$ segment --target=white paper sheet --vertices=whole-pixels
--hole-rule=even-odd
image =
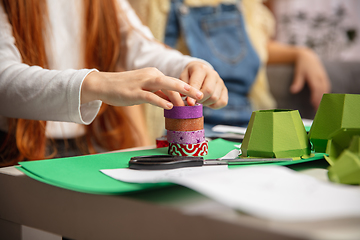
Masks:
[[[233,133],[240,134],[244,135],[246,132],[247,128],[234,126],[224,125],[217,125],[212,128],[212,131],[216,132],[229,133]],[[311,127],[313,120],[309,119],[302,119],[304,126]]]
[[[185,186],[224,204],[231,207],[261,218],[284,221],[307,221],[356,216],[360,218],[360,188],[355,186],[337,185],[330,183],[320,181],[313,177],[302,174],[281,166],[257,166],[228,169],[227,166],[206,166],[204,167],[198,167],[169,170],[158,170],[154,171],[146,170],[117,169],[101,170],[104,174],[122,181],[139,183],[172,182]]]
[[[242,127],[231,126],[225,125],[217,125],[212,128],[212,131],[216,132],[231,133],[235,133],[244,135],[246,131],[246,128]]]

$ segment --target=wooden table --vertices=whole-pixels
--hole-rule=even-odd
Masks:
[[[286,223],[259,219],[242,213],[220,204],[192,190],[179,186],[174,186],[148,191],[119,196],[99,195],[82,193],[64,189],[33,180],[14,167],[0,168],[0,239],[21,239],[21,233],[22,225],[48,232],[57,235],[75,239],[198,239],[340,239],[360,239],[360,218],[352,219],[342,219],[316,222],[294,223]],[[310,169],[302,172],[311,175],[326,181],[326,169]]]

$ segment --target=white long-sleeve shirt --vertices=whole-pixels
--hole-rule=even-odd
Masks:
[[[83,124],[90,124],[96,116],[101,105],[101,101],[95,101],[85,104],[80,104],[80,93],[82,82],[87,75],[94,70],[84,69],[82,35],[83,21],[82,0],[47,0],[50,21],[48,25],[46,47],[49,69],[23,64],[20,53],[15,44],[15,40],[12,33],[12,27],[2,6],[0,4],[0,130],[7,130],[6,117],[41,120],[47,120],[47,135],[56,138],[69,138],[81,135],[84,131]],[[149,29],[143,25],[126,0],[117,0],[131,24],[136,30],[132,32],[127,41],[128,50],[126,62],[127,71],[147,67],[156,67],[167,76],[178,77],[187,64],[195,59],[188,56],[184,56],[177,51],[168,49],[155,41],[149,40],[154,38]],[[120,26],[124,27],[123,16],[119,15]]]

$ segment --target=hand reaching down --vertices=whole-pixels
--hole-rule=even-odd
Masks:
[[[111,73],[103,72],[92,72],[84,79],[81,90],[81,103],[85,103],[96,100],[100,100],[110,105],[117,106],[129,106],[144,103],[148,103],[167,109],[171,109],[175,105],[180,106],[184,104],[180,94],[184,95],[199,101],[203,98],[203,93],[185,82],[178,79],[166,76],[155,68],[146,68],[132,71]]]
[[[196,100],[204,105],[214,109],[218,109],[223,107],[227,105],[228,99],[228,92],[223,80],[219,77],[218,73],[205,63],[198,61],[194,61],[189,63],[180,75],[180,79],[189,84],[193,87],[200,90],[204,94],[202,99],[187,98],[188,105],[194,105]]]

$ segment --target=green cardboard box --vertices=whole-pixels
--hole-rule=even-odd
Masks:
[[[360,135],[360,95],[354,94],[324,94],[309,133],[309,138],[313,145],[314,150],[317,152],[326,152],[327,145],[331,147],[327,152],[332,154],[333,156],[338,157],[343,150],[349,146],[352,136],[356,135]],[[327,142],[332,139],[329,143]]]
[[[255,157],[278,158],[295,158],[310,154],[311,150],[309,140],[304,126],[299,113],[297,110],[291,110],[276,109],[272,110],[261,110],[253,112],[241,146],[242,153],[242,157]]]
[[[359,156],[347,150],[344,150],[342,154],[340,156],[335,165],[329,167],[328,171],[328,175],[329,179],[333,182],[345,184],[360,184],[360,161]]]
[[[360,129],[342,129],[338,131],[331,135],[335,135],[330,139],[329,139],[327,143],[326,152],[329,156],[325,159],[329,162],[330,165],[334,165],[334,164],[344,150],[348,148],[354,136],[360,135]]]
[[[346,149],[342,151],[338,158],[331,157],[331,156],[325,158],[331,165],[328,169],[328,176],[331,181],[344,184],[360,184],[360,136],[354,136],[351,141],[350,146]]]

